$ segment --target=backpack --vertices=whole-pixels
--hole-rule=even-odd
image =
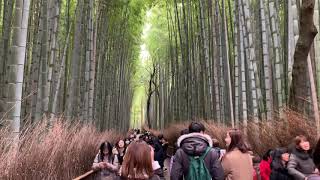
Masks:
[[[212,147],[208,147],[203,155],[199,156],[189,156],[189,162],[190,160],[189,169],[188,175],[186,179],[187,180],[211,180],[212,178],[209,171],[205,165],[204,159],[209,152],[210,152],[211,148]]]

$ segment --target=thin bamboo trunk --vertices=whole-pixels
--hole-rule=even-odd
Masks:
[[[280,39],[278,38],[277,25],[276,19],[277,13],[274,0],[269,0],[268,4],[269,6],[269,16],[270,20],[271,32],[272,39],[274,52],[275,66],[275,73],[277,98],[278,110],[280,113],[280,117],[283,117],[283,112],[282,112],[285,105],[283,101],[283,97],[282,80],[283,74],[282,72],[283,70],[281,62],[280,47]]]
[[[242,0],[242,6],[244,22],[243,30],[245,43],[246,55],[248,59],[248,63],[247,61],[249,71],[251,99],[252,115],[254,122],[258,122],[258,111],[259,113],[258,106],[258,101],[261,94],[260,92],[259,94],[259,86],[257,86],[257,78],[258,80],[257,72],[257,68],[255,56],[255,52],[253,44],[253,38],[251,30],[250,14],[248,0]]]
[[[90,61],[90,76],[89,83],[90,81],[89,88],[89,106],[88,115],[89,121],[93,121],[94,103],[95,82],[95,78],[96,74],[95,75],[96,69],[96,50],[97,38],[98,24],[97,20],[99,19],[96,19],[96,22],[95,29],[93,29],[91,34],[92,42],[92,55]],[[94,27],[94,23],[92,19],[90,25],[92,29]],[[91,4],[94,1],[90,1],[90,7],[92,7],[95,5]],[[89,16],[93,17],[93,13]]]
[[[267,120],[272,120],[273,104],[272,85],[271,66],[270,57],[268,49],[269,49],[268,38],[266,26],[266,19],[264,5],[265,0],[260,0],[260,22],[262,41],[263,64],[264,68],[264,75],[265,89],[266,113],[267,117],[266,115]]]
[[[243,33],[244,35],[243,28],[244,20],[242,16],[243,16],[243,14],[241,10],[242,9],[241,4],[242,6],[242,0],[238,0],[239,8],[239,14],[238,19],[239,17],[239,22],[240,46],[240,50],[241,68],[241,96],[242,112],[242,116],[243,126],[246,127],[247,127],[248,116],[247,113],[248,112],[247,107],[246,80],[246,75],[245,70],[246,72],[245,63],[245,55],[244,42],[244,38]]]
[[[7,66],[8,56],[10,44],[9,45],[10,35],[12,30],[11,25],[13,18],[13,11],[14,11],[13,7],[15,0],[5,0],[4,3],[3,17],[2,36],[0,40],[0,56],[2,60],[0,60],[0,87],[1,85],[0,89],[2,88],[3,90],[0,91],[0,97],[3,97],[5,93],[4,94],[5,81],[7,73]]]
[[[12,31],[12,44],[10,47],[10,59],[13,61],[8,61],[8,66],[7,66],[9,74],[7,82],[7,90],[8,96],[7,100],[8,114],[8,119],[10,123],[11,127],[12,138],[16,145],[17,145],[19,137],[20,131],[20,115],[21,111],[22,91],[25,58],[27,37],[28,26],[29,8],[30,3],[29,0],[17,0],[15,4],[15,16],[13,20]]]
[[[238,32],[239,22],[239,13],[237,13],[239,8],[239,2],[237,1],[235,1],[234,10],[233,8],[234,18],[234,34],[233,36],[235,37],[234,42],[234,61],[235,59],[234,66],[234,76],[235,100],[235,106],[234,104],[235,110],[235,127],[237,127],[238,128],[240,124],[240,103],[241,105],[240,99],[240,95],[241,93],[240,88],[241,90],[240,83],[240,73],[239,75],[241,64],[240,45],[240,36]]]
[[[49,65],[48,72],[47,86],[46,90],[47,90],[46,94],[48,94],[49,102],[49,113],[52,113],[51,108],[52,110],[53,102],[53,98],[55,98],[54,94],[53,89],[55,89],[52,82],[54,78],[53,77],[53,70],[55,66],[55,62],[58,56],[57,47],[57,42],[58,30],[60,11],[60,4],[59,0],[49,1],[51,9],[49,10],[50,14],[50,20],[51,24],[49,24],[50,26],[50,32],[49,51],[48,60],[49,58],[48,67]],[[64,50],[63,55],[64,56],[66,52]],[[59,86],[56,83],[55,86]],[[66,35],[69,36],[69,35],[70,34]]]
[[[212,95],[211,92],[212,87],[211,84],[211,79],[209,65],[209,53],[206,30],[205,29],[204,8],[204,4],[205,4],[204,0],[200,0],[199,2],[200,8],[200,19],[202,39],[204,55],[204,60],[205,70],[204,68],[205,74],[205,81],[203,89],[204,88],[205,88],[204,93],[205,96],[209,95],[209,100],[206,97],[205,104],[205,114],[204,118],[206,119],[210,116],[207,114],[211,113],[208,111],[211,109],[210,106],[212,102],[209,101],[213,98],[210,96]]]
[[[215,111],[216,111],[215,115],[215,119],[218,124],[220,124],[221,121],[220,116],[220,99],[218,74],[218,63],[217,65],[218,57],[217,59],[218,54],[217,51],[219,51],[215,48],[216,49],[213,49],[212,57],[213,61],[213,65],[212,70],[213,68],[214,89],[215,105]],[[212,47],[216,47],[217,45],[217,41],[216,26],[215,22],[216,24],[215,17],[216,19],[215,13],[212,13],[211,21],[213,27],[214,24],[214,28],[212,28]],[[215,0],[215,5],[212,7],[216,7],[217,5]]]
[[[67,50],[69,45],[70,35],[70,28],[67,36],[66,41],[66,42],[63,53],[62,58],[60,65],[60,68],[59,73],[57,79],[57,83],[54,90],[53,91],[54,94],[53,95],[52,105],[50,111],[50,118],[49,125],[52,126],[53,124],[56,113],[58,97],[58,95],[60,88],[61,80],[63,72],[65,69],[65,65]]]
[[[226,71],[225,73],[227,77],[226,78],[227,82],[226,85],[227,83],[226,89],[227,87],[227,94],[228,94],[226,99],[228,99],[227,105],[230,114],[229,115],[232,127],[235,127],[234,115],[233,106],[232,90],[231,77],[230,65],[229,52],[228,38],[227,25],[227,21],[226,17],[224,1],[222,1],[222,20],[223,18],[222,25],[223,28],[222,28],[224,36],[225,37],[223,43],[225,43],[224,48],[225,46],[225,53],[224,53],[226,58],[225,61],[226,67]]]
[[[78,87],[79,83],[79,75],[80,45],[80,36],[82,31],[81,26],[83,4],[84,4],[83,0],[79,0],[78,3],[76,13],[76,19],[74,41],[74,46],[72,54],[71,67],[71,79],[69,88],[68,92],[69,96],[67,108],[67,116],[70,120],[75,114],[75,109],[79,102],[78,101],[79,91]]]
[[[49,98],[48,75],[48,2],[47,0],[43,0],[42,2],[41,15],[42,27],[41,42],[40,63],[41,69],[40,67],[41,77],[41,89],[40,87],[41,94],[41,98],[40,103],[41,101],[41,106],[40,115],[46,114],[48,111]]]

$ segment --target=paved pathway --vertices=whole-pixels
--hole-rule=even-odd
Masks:
[[[164,165],[167,170],[165,171],[164,172],[164,179],[166,180],[170,180],[170,174],[169,170],[170,160],[171,159],[167,158],[164,163]]]

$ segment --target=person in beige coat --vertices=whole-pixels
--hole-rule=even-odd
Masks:
[[[248,152],[248,150],[247,146],[244,141],[241,130],[233,129],[229,131],[228,130],[226,139],[225,139],[227,147],[227,152],[222,159],[222,166],[224,170],[224,175],[226,180],[253,180],[253,169],[252,160]]]

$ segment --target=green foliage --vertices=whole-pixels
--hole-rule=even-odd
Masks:
[[[168,24],[166,16],[163,15],[166,14],[166,9],[155,6],[150,11],[151,14],[149,19],[147,22],[151,27],[149,31],[149,32],[145,38],[146,44],[149,51],[152,57],[159,60],[164,59],[167,55],[167,49],[169,46],[168,32],[167,25]]]

